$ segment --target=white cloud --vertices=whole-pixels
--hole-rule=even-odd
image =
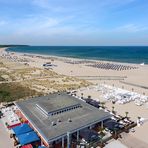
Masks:
[[[22,21],[23,23],[27,23],[33,27],[51,27],[56,25],[60,23],[60,19],[56,18],[54,18],[46,16],[32,16],[29,18],[23,19]]]
[[[50,5],[53,4],[48,1],[50,0],[33,0],[32,4],[33,2],[33,6],[34,5],[44,9],[47,9],[55,12],[59,12],[64,10],[63,7],[59,6],[53,7],[55,6]]]
[[[123,6],[134,2],[137,0],[101,0],[100,2],[100,6],[105,7],[114,7],[112,8]]]
[[[46,8],[47,7],[49,3],[48,2],[50,1],[46,0],[33,0],[33,4],[41,7],[45,7]]]
[[[115,28],[115,31],[128,32],[137,32],[141,31],[148,30],[148,27],[140,26],[133,24],[128,24]]]
[[[17,32],[17,34],[23,34],[34,33],[39,31],[44,32],[48,31],[51,28],[53,28],[57,26],[58,24],[59,26],[60,21],[59,19],[47,17],[40,16],[36,17],[31,16],[30,18],[27,18],[19,21],[19,26],[21,25],[22,27],[21,28],[17,28],[17,24],[15,25],[16,29],[15,32]]]

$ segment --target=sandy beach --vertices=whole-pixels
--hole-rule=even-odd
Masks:
[[[50,63],[54,66],[51,66],[50,70],[59,74],[63,76],[73,77],[77,79],[80,79],[88,81],[92,86],[97,84],[105,84],[116,87],[131,91],[138,93],[142,95],[148,96],[148,65],[129,64],[113,62],[103,61],[90,60],[88,61],[79,59],[59,57],[53,56],[47,56],[30,54],[20,53],[8,52],[7,53],[6,48],[0,48],[0,59],[4,59],[13,62],[22,64],[26,66],[26,65],[32,68],[39,68],[44,69],[46,68],[42,65],[46,63]],[[144,118],[144,119],[148,119],[148,104],[146,103],[140,106],[135,105],[134,102],[127,103],[122,105],[118,104],[112,104],[111,102],[107,101],[102,98],[102,94],[99,92],[92,89],[85,89],[83,90],[79,90],[78,93],[79,96],[83,93],[85,97],[91,95],[92,98],[97,100],[106,102],[105,105],[107,108],[111,110],[113,105],[115,108],[115,112],[116,110],[119,115],[121,115],[125,116],[125,112],[129,112],[129,116],[132,120],[136,121],[138,116]],[[138,127],[135,128],[135,132],[129,134],[136,138],[142,142],[142,141],[148,144],[147,129],[148,131],[148,122],[145,122],[142,126]],[[95,67],[89,66],[87,65],[92,65],[95,63],[101,63],[99,62],[107,63],[111,63],[117,65],[123,64],[121,65],[126,66],[136,67],[135,69],[133,68],[125,70],[103,69]],[[134,143],[134,141],[131,142]]]
[[[85,79],[93,83],[100,83],[113,84],[116,86],[120,87],[124,86],[126,90],[131,90],[132,88],[137,92],[144,93],[148,95],[148,80],[147,76],[148,72],[148,65],[133,64],[112,62],[104,61],[89,60],[89,62],[83,59],[69,58],[60,57],[34,54],[30,54],[20,53],[9,52],[9,54],[13,57],[15,57],[16,61],[20,61],[18,59],[26,59],[26,63],[27,63],[32,67],[43,68],[43,64],[50,62],[54,65],[57,65],[52,67],[52,70],[60,74],[77,77],[83,79]],[[131,66],[131,65],[136,67],[136,69],[124,70],[119,71],[108,69],[110,70],[95,68],[96,67],[86,66],[92,63],[90,62],[98,62],[109,63],[126,65]],[[0,49],[1,53],[5,53],[6,48],[2,48]],[[23,60],[22,61],[19,62],[21,63],[25,63]],[[134,85],[138,85],[137,87]],[[104,77],[106,78],[101,78]]]

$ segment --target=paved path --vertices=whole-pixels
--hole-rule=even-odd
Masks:
[[[11,139],[9,134],[7,130],[4,126],[1,118],[0,121],[0,148],[14,148],[13,144],[13,140]]]
[[[104,148],[128,148],[128,147],[124,145],[118,140],[113,140],[109,142]]]
[[[148,148],[148,144],[140,140],[129,134],[123,133],[122,136],[121,140],[120,138],[121,143],[122,143],[128,147],[129,148]]]
[[[133,86],[143,88],[144,89],[148,89],[148,86],[144,86],[140,85],[127,82],[121,81],[120,82],[122,83]]]

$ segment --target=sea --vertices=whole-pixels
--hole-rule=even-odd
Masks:
[[[126,63],[134,63],[139,64],[143,63],[148,64],[148,46],[18,46],[16,47],[12,47],[7,49],[7,51],[16,52],[26,53],[37,54],[48,55],[64,57],[68,57],[84,59],[100,60],[111,61]]]

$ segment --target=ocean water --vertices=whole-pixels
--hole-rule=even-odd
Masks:
[[[28,53],[41,54],[46,55],[50,55],[66,57],[71,57],[76,58],[102,60],[112,61],[128,63],[136,63],[138,64],[143,63],[148,64],[148,46],[22,46],[18,47],[12,47],[7,49],[7,51],[17,52]]]

